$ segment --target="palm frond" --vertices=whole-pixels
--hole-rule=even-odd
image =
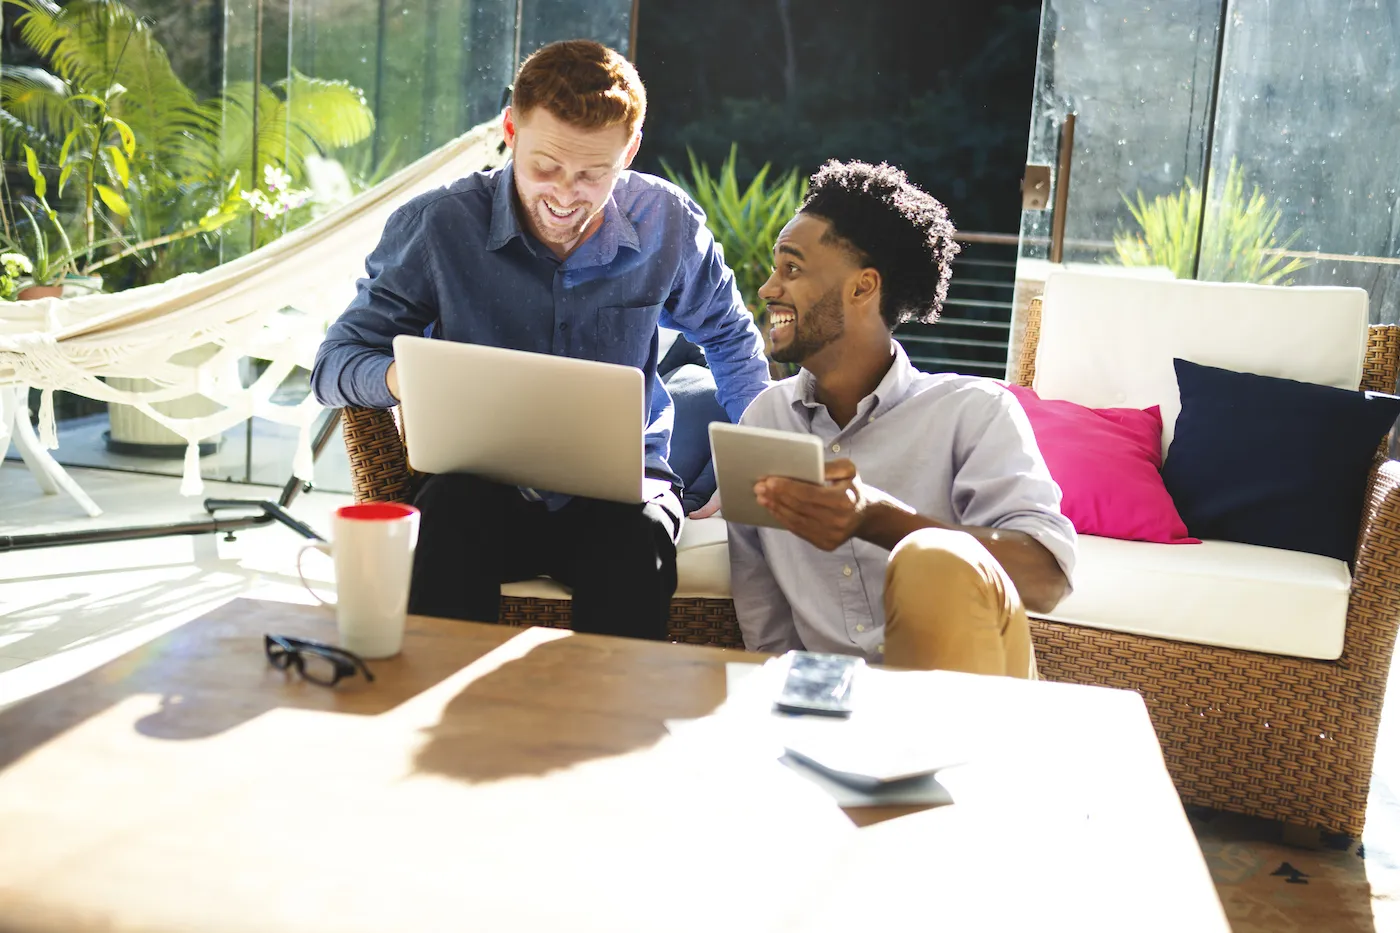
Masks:
[[[142,18],[118,0],[73,0],[61,8],[49,0],[4,0],[25,10],[17,21],[24,41],[52,62],[54,71],[75,91],[87,92],[101,99],[114,83],[127,89],[111,101],[111,113],[130,125],[139,143],[138,166],[176,177],[200,168],[198,161],[191,165],[187,143],[191,135],[208,134],[213,128],[204,120],[192,91],[174,74],[165,51]]]
[[[236,172],[244,179],[244,186],[250,189],[257,186],[263,177],[263,169],[267,164],[285,168],[288,157],[286,104],[266,86],[258,87],[257,155],[258,165],[253,165],[253,103],[254,87],[251,82],[239,82],[228,86],[222,96],[205,102],[202,106],[205,115],[220,128],[216,160],[218,177],[229,178]]]
[[[373,131],[375,123],[374,116],[361,90],[344,81],[334,81],[310,77],[294,70],[289,78],[274,85],[284,96],[287,104],[289,141],[299,160],[312,153],[323,155],[330,150],[350,147],[368,138]]]
[[[23,140],[47,156],[53,140],[61,140],[79,123],[79,117],[68,103],[71,90],[64,81],[42,69],[25,66],[6,66],[0,74],[0,108],[16,123],[23,126]],[[9,137],[13,123],[6,121],[5,155],[12,158],[18,154],[20,142]]]

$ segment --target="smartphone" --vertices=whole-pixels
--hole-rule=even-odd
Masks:
[[[775,703],[775,708],[784,712],[839,716],[849,716],[852,710],[851,701],[852,684],[856,671],[866,665],[862,658],[838,654],[791,651],[786,656],[789,662],[783,688]]]

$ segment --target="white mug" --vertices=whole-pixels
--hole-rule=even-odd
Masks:
[[[340,507],[333,515],[332,543],[316,542],[305,545],[297,556],[297,569],[303,583],[317,600],[336,609],[340,646],[364,658],[385,658],[398,653],[402,645],[415,549],[419,530],[419,511],[412,506],[390,503],[375,503]],[[312,591],[300,566],[303,555],[312,548],[333,557],[337,592],[337,601],[331,604]]]

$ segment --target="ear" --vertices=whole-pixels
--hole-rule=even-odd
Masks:
[[[639,126],[626,152],[623,163],[623,169],[629,168],[638,153],[642,140],[642,132]]]
[[[508,148],[513,151],[517,135],[517,128],[512,106],[507,106],[503,114],[503,126],[504,140]]]
[[[855,275],[850,294],[852,306],[879,315],[882,280],[879,271],[873,268],[868,267],[862,269]]]

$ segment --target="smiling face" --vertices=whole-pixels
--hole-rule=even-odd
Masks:
[[[820,217],[799,213],[781,231],[774,247],[774,270],[758,293],[768,309],[770,356],[774,361],[807,366],[810,359],[839,340],[846,332],[846,310],[842,295],[850,279],[861,271],[849,251],[831,242],[823,242],[831,224]]]
[[[506,110],[504,127],[506,142],[513,152],[515,189],[521,218],[532,234],[560,257],[566,257],[601,226],[603,211],[620,173],[631,163],[640,144],[640,132],[631,137],[623,124],[587,130],[564,122],[542,106],[520,115]]]

